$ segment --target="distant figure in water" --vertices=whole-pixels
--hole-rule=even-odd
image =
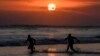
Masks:
[[[35,50],[34,44],[35,45],[36,44],[36,40],[29,35],[28,36],[28,37],[26,41],[24,42],[27,43],[28,42],[29,43],[28,48],[29,50],[30,48],[31,52],[32,54]]]
[[[64,39],[68,41],[67,52],[69,49],[69,47],[72,51],[77,52],[73,47],[73,45],[75,42],[76,39],[78,43],[80,41],[75,37],[71,36],[71,34],[68,34],[67,38]]]

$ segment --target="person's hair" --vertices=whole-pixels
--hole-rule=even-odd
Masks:
[[[71,34],[68,34],[68,36],[71,36]]]
[[[30,38],[30,34],[29,33],[28,38]]]

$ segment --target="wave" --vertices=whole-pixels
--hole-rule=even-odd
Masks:
[[[53,39],[46,38],[42,38],[40,39],[36,39],[36,45],[43,45],[56,44],[67,44],[67,42],[68,41],[64,40],[64,38],[60,38],[56,39],[52,38]],[[24,46],[28,44],[23,42],[25,42],[25,39],[0,39],[0,46]],[[78,44],[91,43],[100,43],[100,36],[96,37],[81,37],[77,38],[80,40],[80,43],[75,43]]]

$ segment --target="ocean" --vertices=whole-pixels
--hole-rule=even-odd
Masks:
[[[0,39],[6,38],[10,39],[8,38],[25,38],[26,35],[26,38],[28,34],[32,34],[30,35],[36,38],[46,38],[44,37],[51,38],[63,38],[67,36],[67,34],[71,33],[73,36],[80,37],[88,37],[99,36],[100,34],[100,28],[99,27],[97,28],[77,28],[79,27],[75,28],[77,27],[73,28],[75,27],[71,28],[63,28],[65,27],[61,28],[57,28],[49,27],[51,28],[47,27],[43,27],[31,28],[21,28],[18,27],[14,28],[3,28],[5,29],[1,28],[0,29]]]
[[[0,28],[0,44],[1,46],[6,45],[19,45],[24,44],[20,42],[24,42],[26,39],[28,34],[32,35],[31,36],[37,40],[37,42],[41,43],[43,42],[41,41],[45,41],[43,43],[48,42],[50,41],[48,40],[56,39],[54,40],[59,40],[60,42],[60,39],[63,43],[63,39],[66,38],[69,33],[73,34],[71,35],[74,36],[81,39],[81,40],[85,39],[83,40],[88,40],[86,42],[90,40],[90,41],[94,42],[97,41],[98,42],[99,41],[100,43],[100,37],[99,39],[100,35],[100,27],[88,27],[90,28],[86,27],[81,28],[83,27],[38,27],[32,28],[18,27],[13,27],[9,28],[11,27],[7,28],[8,27],[4,28]],[[45,43],[47,44],[49,43]]]

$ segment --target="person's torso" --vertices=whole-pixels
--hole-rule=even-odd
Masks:
[[[75,43],[74,42],[74,38],[73,37],[69,37],[68,39],[68,43],[71,44]]]
[[[34,44],[34,41],[31,37],[29,40],[28,38],[29,44]]]

